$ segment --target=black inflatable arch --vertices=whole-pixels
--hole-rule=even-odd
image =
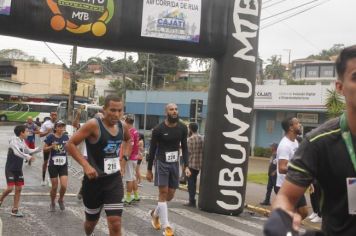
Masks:
[[[0,5],[0,34],[37,40],[88,47],[105,49],[162,53],[167,53],[185,56],[202,57],[210,57],[214,59],[212,68],[208,104],[208,111],[206,127],[204,155],[199,198],[199,207],[203,210],[216,213],[237,215],[242,212],[245,200],[246,180],[250,138],[256,69],[259,21],[261,6],[261,0],[69,0],[12,0],[7,9]],[[198,24],[193,27],[200,26],[199,32],[190,38],[180,38],[179,33],[186,25],[184,14],[159,14],[160,21],[154,19],[154,13],[143,7],[150,5],[168,9],[176,8],[175,13],[187,9]],[[176,38],[168,38],[163,31],[163,36],[149,36],[142,34],[144,15],[148,15],[154,24],[165,24]],[[147,24],[145,29],[157,26]],[[172,31],[172,27],[177,30]]]

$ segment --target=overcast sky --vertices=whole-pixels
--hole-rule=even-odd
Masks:
[[[261,22],[259,42],[259,55],[265,62],[273,55],[277,55],[281,57],[283,63],[288,63],[289,52],[292,61],[294,59],[304,58],[312,54],[317,54],[323,49],[329,49],[335,44],[340,43],[346,46],[356,44],[356,22],[355,18],[356,4],[356,0],[263,0],[263,5],[261,17]],[[61,63],[57,58],[43,42],[22,39],[12,37],[0,36],[0,50],[14,48],[20,49],[40,60],[45,57],[51,62],[56,63]],[[123,58],[123,53],[97,49],[78,48],[78,61],[99,55],[103,58],[110,56],[116,59]],[[48,44],[65,63],[69,65],[71,46],[50,43]],[[305,6],[269,19],[265,18],[298,6],[303,4],[307,4]],[[303,13],[298,14],[298,12],[314,6],[314,8]],[[282,21],[279,20],[290,16],[295,13],[297,15],[286,20]],[[318,4],[322,5],[316,6]]]

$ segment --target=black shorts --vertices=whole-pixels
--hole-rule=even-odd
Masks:
[[[57,165],[50,165],[48,167],[48,171],[51,179],[52,178],[57,178],[59,175],[59,177],[64,176],[68,176],[68,165],[61,165],[63,166]]]
[[[44,152],[43,150],[43,157],[44,161],[48,161],[50,156],[50,152]]]
[[[7,186],[11,187],[12,186],[23,186],[24,184],[24,178],[22,170],[20,171],[15,171],[5,170],[5,174],[7,183]]]
[[[89,221],[96,221],[100,216],[101,209],[104,208],[107,216],[121,216],[123,211],[123,204],[122,200],[123,196],[123,184],[120,171],[118,174],[113,175],[104,177],[100,177],[94,180],[89,180],[85,175],[83,182],[82,191],[83,201],[85,208],[86,219]]]
[[[179,162],[168,163],[163,161],[157,160],[155,166],[155,186],[167,186],[170,188],[177,189],[179,186]]]

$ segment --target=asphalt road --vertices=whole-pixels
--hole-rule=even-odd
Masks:
[[[72,162],[69,171],[69,184],[67,194],[65,198],[66,210],[64,211],[49,212],[49,186],[40,186],[42,157],[40,154],[32,166],[24,165],[25,185],[21,199],[21,209],[25,216],[22,218],[15,218],[10,215],[12,200],[12,196],[7,197],[0,210],[0,215],[3,225],[3,236],[18,235],[84,235],[82,223],[84,219],[84,209],[81,201],[76,198],[76,193],[80,185],[81,169],[76,163]],[[203,236],[224,235],[239,235],[243,236],[262,235],[262,229],[266,218],[248,210],[244,211],[240,216],[230,216],[208,213],[195,208],[189,208],[183,206],[187,199],[187,192],[178,189],[176,195],[173,201],[169,203],[169,218],[177,236],[190,235]],[[123,235],[134,236],[136,235],[145,236],[163,235],[161,231],[157,231],[152,228],[148,211],[156,206],[157,200],[157,190],[152,183],[144,182],[144,186],[140,190],[142,198],[141,202],[125,208],[122,219],[123,223]],[[6,185],[4,173],[4,165],[5,167],[8,140],[13,134],[13,126],[0,126],[0,177],[0,189],[4,189]],[[95,235],[108,235],[107,225],[104,213],[101,218],[95,230]]]

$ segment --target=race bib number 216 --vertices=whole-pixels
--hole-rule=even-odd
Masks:
[[[178,160],[178,151],[175,151],[171,152],[166,152],[165,154],[166,158],[166,162],[177,162]]]

